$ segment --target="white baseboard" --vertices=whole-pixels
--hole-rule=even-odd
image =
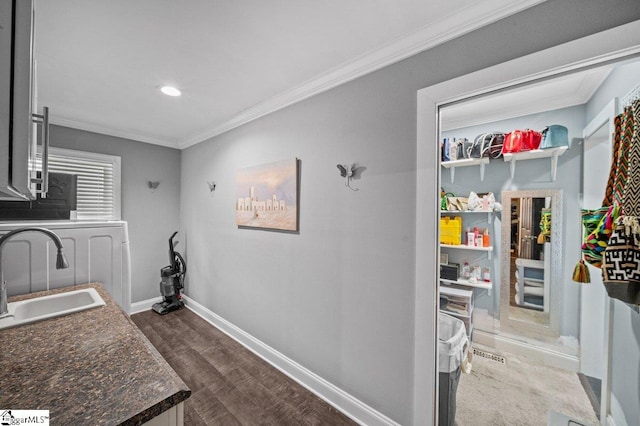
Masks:
[[[560,368],[572,372],[580,372],[579,358],[577,356],[566,354],[537,346],[498,335],[481,331],[476,329],[473,333],[473,342],[517,355],[525,356],[531,359],[549,366]]]
[[[304,387],[361,425],[379,426],[399,426],[396,422],[322,378],[239,328],[193,300],[185,296],[184,299],[187,307],[254,353]]]
[[[151,309],[152,305],[156,303],[160,302],[164,299],[160,296],[155,298],[144,300],[139,302],[131,303],[131,306],[129,314],[131,315]]]

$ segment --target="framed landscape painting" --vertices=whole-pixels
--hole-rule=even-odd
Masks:
[[[298,231],[298,158],[241,169],[237,171],[236,179],[237,196],[236,205],[236,223],[239,227],[258,228],[274,230],[290,231],[294,232]]]

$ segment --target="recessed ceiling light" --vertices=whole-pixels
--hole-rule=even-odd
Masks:
[[[181,95],[181,91],[174,87],[170,86],[163,86],[160,90],[165,94],[169,96],[179,96]]]

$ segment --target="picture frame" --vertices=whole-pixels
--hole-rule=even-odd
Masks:
[[[236,174],[236,225],[240,228],[251,228],[289,232],[299,232],[299,170],[300,160],[296,158],[239,169]]]

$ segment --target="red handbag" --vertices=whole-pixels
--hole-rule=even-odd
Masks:
[[[534,150],[538,149],[541,143],[542,138],[542,134],[539,132],[532,130],[526,129],[528,130],[525,130],[526,135],[525,140],[525,145],[528,146],[528,150]]]
[[[542,139],[541,133],[528,129],[523,130],[515,130],[509,133],[505,137],[502,152],[503,154],[508,153],[515,153],[525,151],[538,149],[539,146]]]

